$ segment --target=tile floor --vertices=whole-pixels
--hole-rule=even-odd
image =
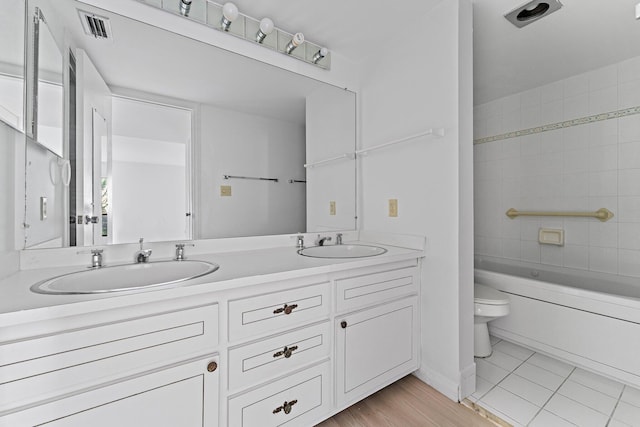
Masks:
[[[572,426],[589,427],[640,427],[640,390],[625,385],[559,361],[506,341],[492,337],[493,354],[487,358],[476,358],[476,392],[468,399],[515,426],[546,427],[568,427]]]

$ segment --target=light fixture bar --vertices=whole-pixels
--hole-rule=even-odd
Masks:
[[[317,67],[329,70],[331,66],[331,53],[327,48],[307,40],[300,32],[290,33],[275,27],[274,23],[270,18],[256,19],[240,12],[233,3],[228,2],[223,5],[209,0],[135,0],[141,3],[157,8],[217,30],[265,47]]]

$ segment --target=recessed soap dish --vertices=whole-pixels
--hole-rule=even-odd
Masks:
[[[539,234],[538,239],[540,244],[546,244],[551,245],[564,246],[564,229],[559,229],[539,228]]]

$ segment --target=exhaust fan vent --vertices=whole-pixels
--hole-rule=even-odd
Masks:
[[[95,37],[95,38],[104,40],[112,38],[112,34],[109,19],[92,13],[78,10],[83,28],[86,34]]]

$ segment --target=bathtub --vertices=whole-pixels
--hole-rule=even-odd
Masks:
[[[493,287],[509,294],[511,309],[510,315],[495,320],[488,325],[491,334],[619,381],[640,388],[640,279],[609,275],[488,257],[475,257],[475,282]]]

